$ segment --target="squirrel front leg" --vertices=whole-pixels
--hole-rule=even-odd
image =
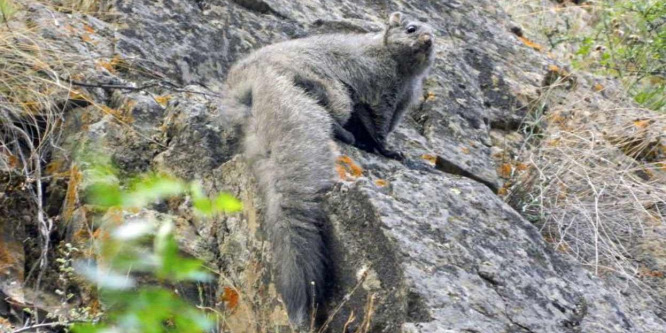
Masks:
[[[400,152],[389,149],[386,144],[386,141],[389,129],[390,119],[381,119],[376,115],[382,115],[376,110],[366,103],[359,102],[354,105],[354,110],[351,118],[345,127],[356,139],[355,146],[363,150],[373,153],[377,153],[385,157],[401,161],[404,159],[404,155]],[[385,115],[388,113],[382,113]]]
[[[356,141],[356,140],[353,134],[349,131],[343,128],[343,127],[338,121],[334,120],[333,121],[333,132],[335,139],[336,139],[350,145],[355,145]]]

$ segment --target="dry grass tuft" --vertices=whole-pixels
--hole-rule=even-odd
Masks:
[[[617,272],[640,286],[640,268],[634,259],[640,255],[641,245],[658,237],[654,230],[666,224],[666,120],[666,115],[635,107],[622,107],[616,102],[620,96],[603,96],[592,87],[565,93],[554,86],[545,90],[535,105],[548,105],[553,107],[533,122],[542,125],[540,133],[527,138],[528,142],[518,154],[518,160],[528,166],[524,172],[514,176],[507,200],[540,228],[544,238],[559,251],[568,254],[600,275],[610,272]]]
[[[666,115],[636,106],[627,100],[628,89],[615,82],[581,72],[573,72],[571,77],[580,77],[579,84],[567,85],[562,76],[544,83],[537,98],[532,102],[530,114],[524,128],[525,141],[515,154],[516,164],[527,166],[520,172],[509,168],[512,178],[504,191],[508,202],[539,227],[546,240],[556,249],[571,256],[600,276],[613,272],[622,276],[643,291],[655,286],[643,278],[647,276],[644,258],[655,258],[656,265],[648,269],[652,275],[659,276],[666,270],[664,254],[651,250],[647,244],[663,244],[662,234],[666,225]],[[603,9],[595,1],[583,6],[557,6],[550,2],[524,0],[517,2],[501,2],[515,20],[534,34],[542,28],[549,42],[550,50],[562,59],[574,52],[577,46],[547,35],[565,20],[570,33],[588,33],[597,12]]]
[[[84,61],[78,54],[71,52],[64,43],[44,37],[35,23],[23,17],[25,12],[20,4],[11,3],[7,0],[1,0],[3,8],[11,8],[13,16],[3,14],[3,23],[0,27],[0,170],[20,174],[25,178],[25,187],[31,191],[33,199],[32,206],[38,223],[42,250],[39,262],[40,272],[37,279],[38,286],[43,271],[47,266],[47,255],[53,223],[45,214],[42,205],[44,200],[42,191],[44,178],[42,171],[48,153],[56,144],[63,113],[72,92],[71,86],[60,78],[68,76],[68,72],[77,70]]]
[[[98,15],[106,13],[112,2],[107,0],[40,0],[55,9],[64,13],[80,13],[94,15]]]

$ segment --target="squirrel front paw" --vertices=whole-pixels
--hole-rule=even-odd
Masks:
[[[403,161],[405,159],[405,155],[401,152],[389,149],[385,147],[378,147],[378,153],[383,156],[392,159],[399,161]]]

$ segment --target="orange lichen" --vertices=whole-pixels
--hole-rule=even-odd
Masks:
[[[595,85],[594,83],[593,89],[595,92],[599,92],[603,90],[604,90],[605,87],[601,84],[600,83],[596,83]]]
[[[110,238],[110,234],[108,230],[104,230],[101,228],[99,228],[93,232],[92,237],[93,239],[98,240],[104,242],[104,241],[108,241]]]
[[[115,73],[118,68],[122,66],[121,65],[125,63],[123,59],[118,55],[114,55],[109,61],[100,60],[96,62],[96,66],[99,68],[103,68],[110,72],[111,73]]]
[[[6,267],[10,267],[14,265],[15,261],[5,243],[1,240],[0,241],[0,268],[4,269]]]
[[[426,161],[432,164],[432,165],[436,164],[437,158],[437,156],[432,154],[425,154],[421,155],[421,158]]]
[[[70,175],[67,189],[64,203],[64,207],[63,218],[65,222],[69,222],[72,217],[78,201],[78,188],[82,180],[82,174],[75,163],[70,169]]]
[[[383,187],[387,186],[388,182],[386,180],[382,179],[377,179],[373,182],[379,187]]]
[[[535,50],[540,51],[541,51],[543,47],[540,45],[532,41],[525,37],[518,37],[525,45]]]
[[[84,24],[83,27],[84,25],[84,29],[87,33],[91,34],[94,34],[95,32],[95,31],[91,26]]]
[[[345,167],[339,164],[336,164],[335,169],[338,174],[338,177],[342,180],[348,180],[348,179]]]
[[[171,95],[165,95],[163,96],[158,96],[154,97],[155,101],[163,107],[166,107],[169,101],[172,97]]]
[[[511,164],[507,163],[503,163],[498,169],[497,172],[500,177],[506,178],[510,178],[512,173],[513,168]]]
[[[90,235],[87,229],[83,228],[82,228],[78,230],[73,234],[72,239],[76,244],[81,244],[88,240]]]
[[[237,308],[239,301],[239,295],[233,288],[224,286],[226,287],[223,288],[223,293],[221,297],[222,301],[224,301],[226,308],[232,311],[233,311]]]
[[[341,179],[346,180],[356,178],[362,176],[363,170],[360,166],[355,163],[350,157],[345,155],[342,155],[337,158],[336,165],[336,170]]]
[[[648,127],[651,123],[651,121],[649,120],[635,120],[633,123],[635,126],[641,129],[644,129]]]
[[[524,163],[517,163],[516,165],[516,169],[520,171],[524,171],[528,169],[529,167],[529,165]]]
[[[110,226],[114,227],[122,225],[124,222],[124,218],[123,209],[120,207],[112,207],[107,210],[107,214],[105,216],[105,223],[109,223]]]
[[[71,34],[77,33],[76,32],[77,30],[72,26],[68,24],[64,25],[63,28],[69,32]]]
[[[47,175],[61,176],[58,174],[63,166],[63,162],[59,160],[55,160],[50,162],[46,165],[45,171]],[[66,170],[65,172],[65,176],[67,174]]]
[[[470,149],[466,147],[461,147],[461,149],[460,149],[463,154],[470,154]]]
[[[88,96],[79,91],[75,90],[70,90],[68,94],[68,98],[71,100],[91,101],[91,98]]]
[[[102,306],[97,298],[94,298],[88,303],[89,313],[94,316],[101,313]]]
[[[101,105],[100,108],[104,113],[112,116],[121,123],[128,124],[132,123],[134,120],[130,112],[127,112],[127,106],[126,108],[124,104],[120,109],[114,109],[104,105]]]
[[[19,160],[17,156],[13,154],[7,149],[0,147],[0,153],[1,153],[6,156],[5,157],[7,161],[9,167],[13,169],[18,167],[19,163]]]
[[[659,271],[655,270],[652,270],[646,267],[642,267],[639,269],[638,276],[641,277],[658,278],[662,278],[665,276],[664,272]]]

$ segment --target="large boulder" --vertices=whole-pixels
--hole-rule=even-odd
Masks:
[[[168,172],[189,180],[199,180],[207,192],[229,191],[244,201],[244,213],[205,221],[194,216],[186,202],[174,202],[153,209],[175,218],[182,247],[221,273],[206,302],[227,312],[223,328],[235,331],[271,330],[289,324],[272,282],[271,255],[262,226],[263,203],[251,174],[240,153],[241,132],[226,125],[220,100],[222,83],[231,64],[254,49],[275,42],[316,33],[377,30],[391,11],[403,10],[428,20],[436,29],[437,60],[425,87],[423,99],[391,137],[390,144],[432,169],[415,168],[340,144],[340,180],[327,197],[328,227],[326,231],[332,267],[329,302],[320,308],[331,318],[329,326],[336,333],[346,326],[381,332],[653,332],[666,330],[666,321],[655,314],[656,306],[630,289],[619,291],[546,245],[538,230],[495,194],[503,186],[493,155],[503,150],[492,137],[493,130],[507,136],[517,128],[553,60],[525,45],[510,30],[510,19],[491,1],[458,2],[452,0],[379,3],[368,1],[306,1],[266,0],[172,1],[119,0],[112,6],[119,29],[113,34],[96,36],[106,58],[123,60],[129,71],[114,71],[86,78],[105,84],[87,91],[98,102],[123,112],[119,115],[92,106],[71,110],[65,120],[61,149],[52,155],[60,173],[85,174],[85,165],[71,167],[72,153],[84,145],[99,147],[126,173],[151,170]],[[74,242],[88,216],[77,197],[66,199],[62,237]],[[31,15],[58,15],[63,20],[82,20],[99,31],[111,31],[111,24],[91,18],[48,13],[37,8]],[[85,184],[53,182],[48,192],[54,195],[63,187],[81,191]],[[144,89],[116,89],[110,85],[138,87],[157,78],[161,85]],[[240,295],[240,302],[229,304],[229,295]]]

